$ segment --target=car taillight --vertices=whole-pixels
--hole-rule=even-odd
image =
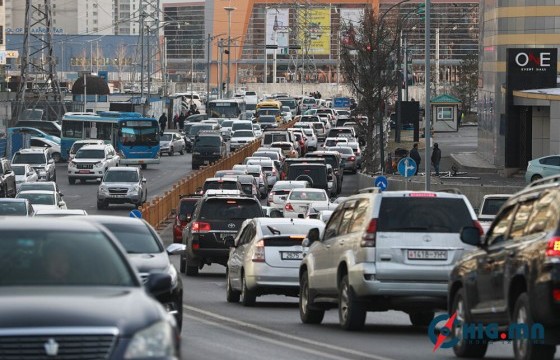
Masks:
[[[195,232],[207,232],[211,230],[211,227],[209,223],[203,222],[194,222],[192,225],[192,231]]]
[[[378,219],[371,219],[365,233],[363,234],[361,243],[360,244],[361,247],[375,247],[376,243],[377,220]]]
[[[285,208],[286,211],[294,211],[294,209],[292,205],[290,204],[292,203],[286,203]]]
[[[546,256],[549,257],[560,257],[560,237],[552,237],[548,242],[546,252]]]
[[[479,234],[482,235],[484,234],[484,230],[482,226],[478,220],[474,220],[473,222],[473,226],[477,228],[479,230]]]
[[[354,161],[355,159],[354,155],[353,157],[352,155],[350,158],[349,156],[349,161]]]
[[[271,202],[273,202],[273,200],[274,192],[270,192],[268,196],[268,200],[269,204]]]
[[[560,302],[560,289],[553,289],[552,296],[553,294],[553,300],[556,302]]]
[[[253,254],[252,259],[253,262],[265,262],[265,250],[264,241],[261,239],[256,243]]]

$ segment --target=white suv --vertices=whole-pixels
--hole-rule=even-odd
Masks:
[[[317,229],[312,229],[303,243],[309,250],[300,266],[300,317],[303,323],[321,323],[325,310],[338,306],[340,326],[348,330],[362,329],[368,311],[400,310],[408,313],[412,324],[416,326],[426,326],[433,320],[435,310],[446,310],[448,278],[454,264],[469,247],[460,241],[460,229],[466,226],[476,226],[482,231],[472,207],[464,195],[441,192],[392,191],[381,192],[374,188],[367,192],[351,196],[339,204],[330,218],[322,236]]]
[[[12,164],[28,164],[35,169],[39,177],[39,181],[56,181],[56,166],[49,150],[45,148],[32,148],[28,149],[20,149],[12,156]]]
[[[73,160],[68,163],[68,182],[73,185],[78,178],[82,183],[89,179],[102,179],[107,169],[113,166],[118,166],[120,161],[120,156],[117,155],[112,145],[108,144],[104,144],[102,145],[86,145],[79,149]]]

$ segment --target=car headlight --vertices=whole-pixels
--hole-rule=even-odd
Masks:
[[[99,167],[103,166],[103,163],[102,162],[98,162],[92,165],[95,167]]]
[[[40,170],[39,172],[39,176],[44,177],[46,177],[47,173],[46,170]]]
[[[170,324],[164,321],[161,321],[154,324],[149,327],[139,331],[133,336],[126,350],[124,357],[126,359],[149,358],[157,358],[170,357],[174,356],[174,344],[172,328]]]
[[[193,155],[200,155],[200,152],[193,152]]]
[[[131,193],[138,193],[140,191],[140,187],[139,185],[135,185],[131,188],[130,188],[128,192]]]
[[[99,188],[99,192],[102,193],[108,193],[108,187],[105,185],[100,185]]]

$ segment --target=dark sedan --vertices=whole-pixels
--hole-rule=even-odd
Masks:
[[[95,222],[104,226],[116,237],[127,252],[132,263],[138,271],[143,281],[147,279],[150,273],[154,271],[168,273],[172,280],[170,288],[166,291],[160,293],[157,298],[162,304],[168,312],[174,314],[179,328],[182,328],[182,309],[183,287],[182,280],[174,266],[170,261],[161,239],[154,229],[145,220],[134,218],[110,216],[87,216],[84,220]]]
[[[88,354],[93,359],[121,359],[126,358],[179,359],[179,333],[175,320],[149,293],[156,296],[170,287],[172,278],[166,273],[151,273],[145,280],[145,287],[117,239],[102,226],[77,219],[44,220],[13,217],[9,219],[0,219],[0,322],[0,359],[21,359],[24,353],[26,359],[62,358],[69,359],[85,358],[83,354]]]

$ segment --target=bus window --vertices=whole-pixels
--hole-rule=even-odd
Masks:
[[[105,140],[109,140],[111,139],[113,124],[111,123],[98,122],[96,123],[97,133],[97,139]]]
[[[64,123],[63,121],[62,132],[64,137],[76,138],[80,138],[81,140],[83,133],[83,124],[84,123],[80,122],[65,121]]]

